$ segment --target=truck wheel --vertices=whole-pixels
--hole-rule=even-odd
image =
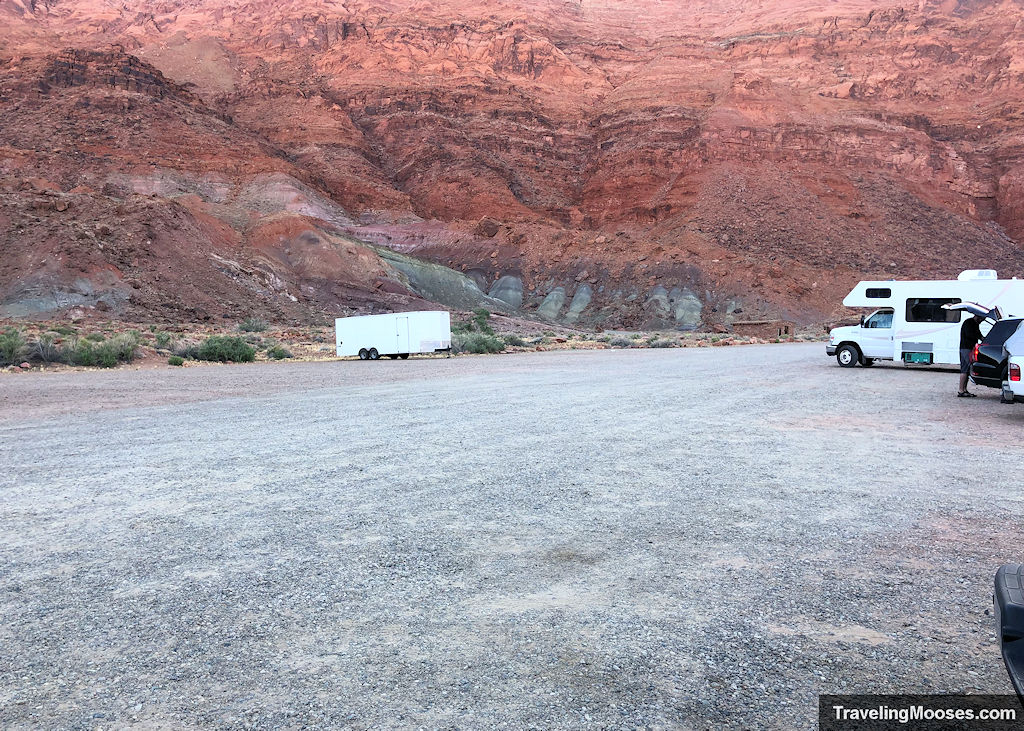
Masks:
[[[371,348],[368,352],[368,357],[372,360],[376,360],[380,358],[379,353],[376,348]]]
[[[403,353],[398,356],[402,359],[408,359],[410,354],[408,353]]]
[[[358,357],[363,360],[369,359],[368,358],[368,351],[364,348],[365,349],[360,349],[358,353]]]
[[[863,367],[870,367],[874,365],[877,359],[872,358],[868,358],[864,357],[866,358],[861,358],[860,363]]]
[[[855,346],[848,344],[843,344],[837,351],[836,356],[838,364],[843,367],[850,368],[856,366],[860,359],[860,354]]]

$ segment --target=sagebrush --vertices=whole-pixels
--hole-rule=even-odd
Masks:
[[[210,336],[197,347],[195,358],[201,360],[219,362],[251,362],[255,360],[256,350],[241,338],[236,336]]]

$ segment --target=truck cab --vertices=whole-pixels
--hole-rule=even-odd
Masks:
[[[826,349],[827,355],[835,355],[840,365],[850,367],[857,365],[870,366],[878,359],[892,357],[894,333],[893,326],[894,310],[890,308],[881,308],[862,318],[859,325],[834,328],[830,333],[830,338]]]

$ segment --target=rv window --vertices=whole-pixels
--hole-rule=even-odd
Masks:
[[[944,310],[941,305],[960,302],[960,298],[908,298],[906,306],[906,322],[920,322],[941,323],[946,322],[955,323],[960,321],[960,310]]]
[[[868,288],[866,291],[866,298],[882,298],[886,299],[891,297],[891,289],[887,288]]]

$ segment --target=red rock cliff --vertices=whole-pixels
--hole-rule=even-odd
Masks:
[[[465,271],[483,288],[526,310],[561,319],[618,325],[693,326],[753,315],[782,315],[807,322],[829,317],[852,282],[865,277],[951,277],[964,268],[997,268],[1004,276],[1024,275],[1020,240],[1024,235],[1024,120],[1024,8],[1017,2],[870,3],[845,0],[827,6],[794,0],[755,3],[559,2],[494,3],[144,2],[120,10],[100,2],[34,3],[0,0],[0,99],[8,120],[0,140],[0,166],[16,216],[25,179],[45,179],[62,195],[88,182],[92,205],[123,207],[142,194],[179,209],[253,257],[294,249],[303,230],[325,238],[352,235]],[[312,287],[288,255],[274,253],[274,271],[302,298],[328,307],[354,289],[324,299],[328,281],[361,281],[370,301],[382,291],[375,274],[339,255]],[[56,158],[46,146],[56,138],[75,154]],[[286,215],[289,234],[265,225]],[[49,236],[69,236],[70,228],[55,222]],[[64,113],[77,120],[73,129],[60,124]],[[253,232],[277,231],[269,244]]]

